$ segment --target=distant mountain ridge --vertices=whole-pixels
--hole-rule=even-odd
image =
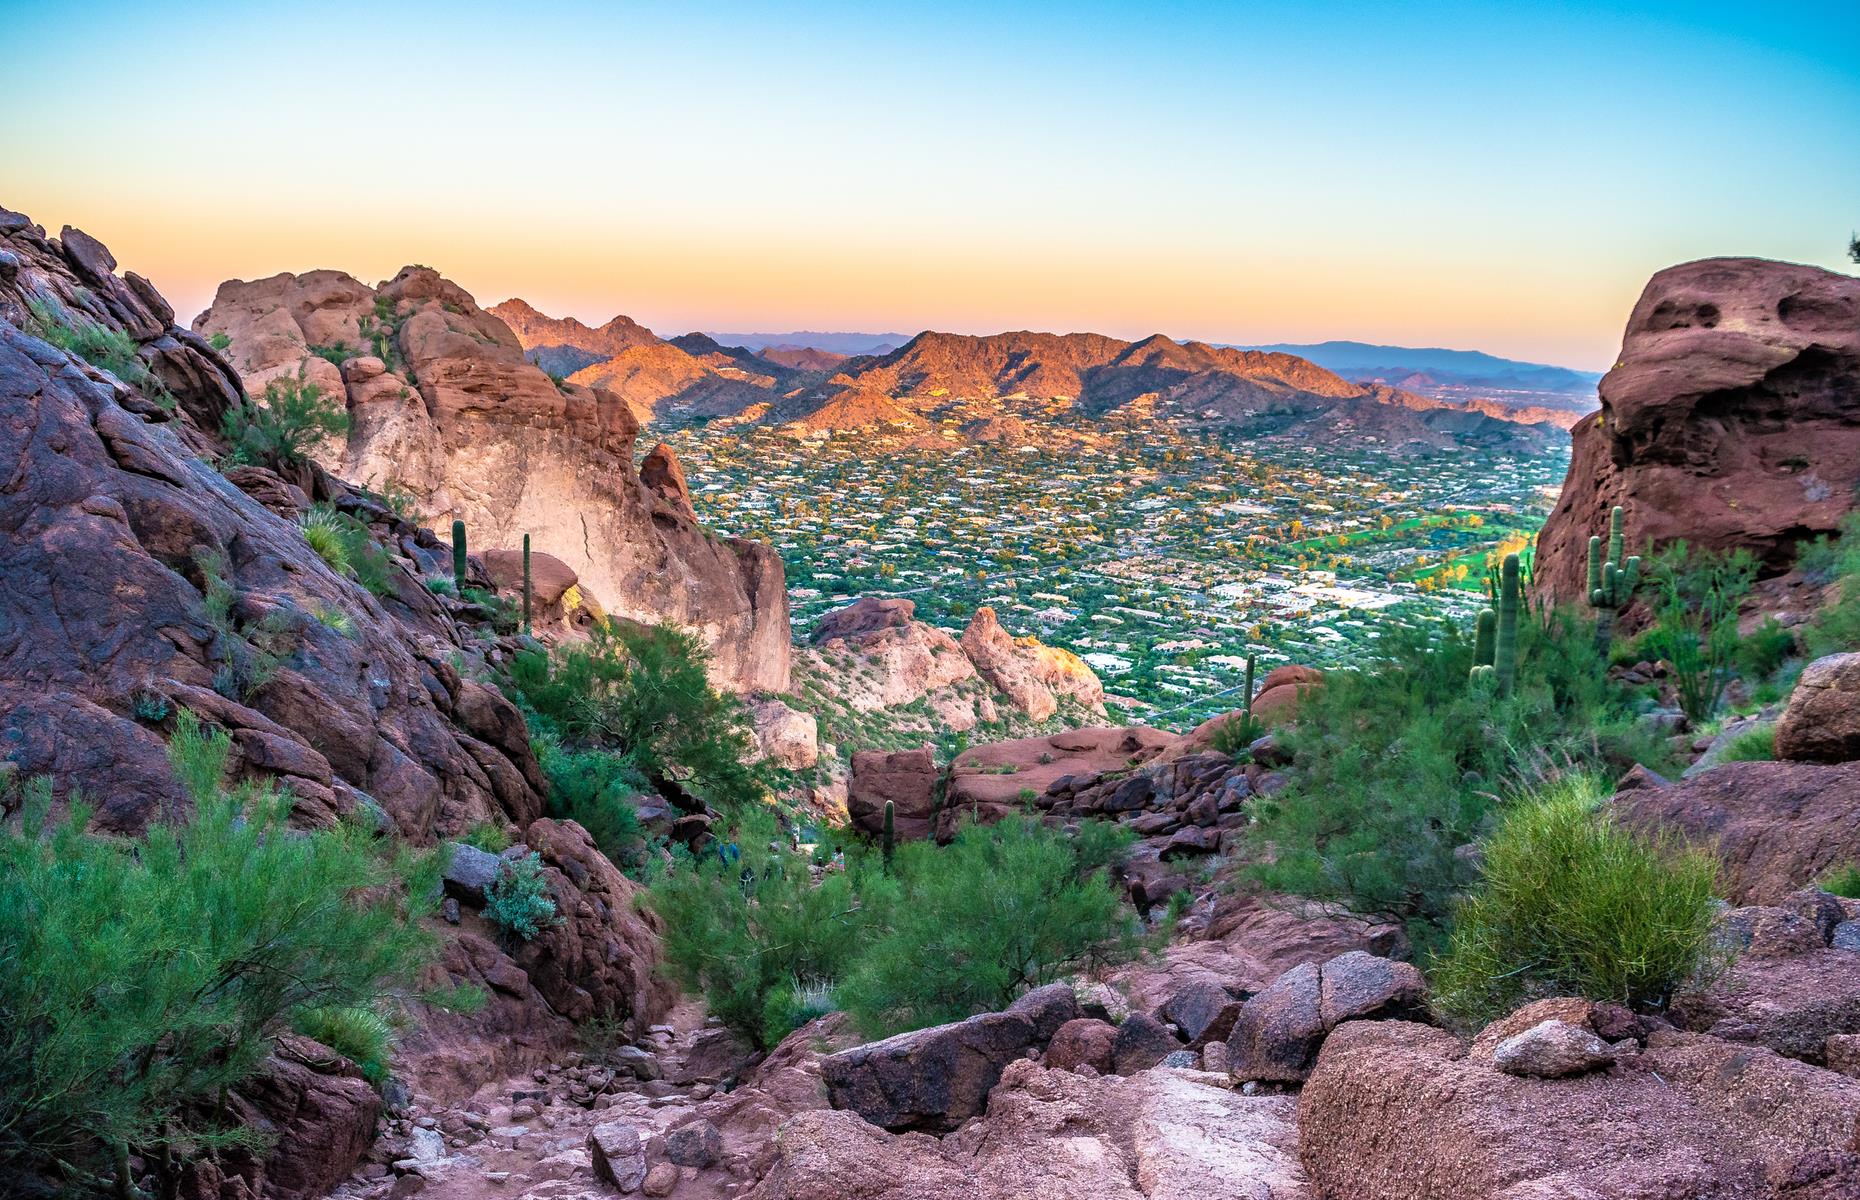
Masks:
[[[848,357],[889,353],[910,341],[913,335],[909,333],[879,333],[800,331],[781,333],[744,333],[704,331],[711,337],[723,344],[742,347],[752,351],[780,350],[785,351],[820,350]]]
[[[1520,402],[1555,405],[1552,398],[1566,397],[1569,406],[1585,412],[1597,406],[1596,389],[1602,374],[1549,364],[1507,359],[1480,351],[1392,346],[1340,340],[1311,344],[1269,344],[1245,348],[1298,355],[1358,383],[1380,382],[1429,394],[1446,394],[1460,399],[1460,393],[1476,390],[1505,394],[1519,394]]]
[[[894,335],[858,334],[747,335],[690,333],[664,340],[624,316],[597,327],[549,317],[514,299],[491,310],[508,321],[532,361],[563,364],[569,383],[608,389],[624,398],[641,419],[712,420],[779,426],[800,436],[874,428],[913,433],[932,444],[967,429],[994,440],[1049,436],[1062,413],[1087,420],[1161,420],[1226,426],[1245,436],[1275,436],[1317,441],[1365,440],[1428,450],[1463,445],[1532,449],[1544,443],[1548,409],[1519,411],[1483,397],[1442,398],[1377,382],[1356,382],[1304,357],[1274,350],[1244,349],[1153,335],[1134,342],[1099,334],[1014,331],[987,336],[923,331],[891,349],[848,356],[833,347],[877,344]],[[814,342],[802,350],[766,340],[772,335]]]

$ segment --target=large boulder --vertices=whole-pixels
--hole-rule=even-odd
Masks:
[[[252,1194],[284,1200],[316,1200],[347,1176],[373,1143],[382,1106],[380,1097],[355,1065],[315,1041],[294,1035],[283,1035],[257,1073],[231,1093],[228,1107],[233,1119],[268,1140],[261,1158],[237,1152],[222,1162],[229,1185],[233,1176],[242,1178]],[[229,1196],[241,1194],[237,1184],[208,1190]]]
[[[1724,258],[1687,263],[1653,276],[1629,318],[1617,364],[1600,383],[1601,410],[1572,429],[1573,457],[1561,495],[1539,538],[1534,584],[1553,604],[1585,601],[1588,538],[1606,533],[1610,508],[1624,506],[1629,544],[1661,546],[1678,539],[1706,549],[1750,548],[1772,574],[1788,569],[1802,540],[1836,530],[1860,486],[1860,280],[1823,269],[1754,259]]]
[[[1654,1032],[1645,1050],[1617,1067],[1558,1079],[1520,1077],[1466,1056],[1460,1039],[1439,1029],[1398,1021],[1347,1023],[1330,1036],[1299,1098],[1300,1154],[1318,1195],[1353,1200],[1519,1200],[1555,1197],[1685,1197],[1689,1200],[1731,1200],[1772,1196],[1771,1181],[1828,1177],[1819,1164],[1849,1147],[1860,1106],[1860,1082],[1762,1050],[1695,1034]]]
[[[1023,1056],[1035,1041],[1035,1023],[1022,1013],[986,1013],[958,1022],[915,1031],[836,1053],[823,1060],[822,1072],[833,1108],[851,1110],[872,1124],[891,1129],[950,1129],[982,1111],[988,1095],[1008,1063]]]
[[[1805,666],[1775,727],[1775,745],[1778,758],[1836,763],[1860,759],[1860,652],[1826,656]]]
[[[894,834],[900,840],[920,840],[931,836],[935,814],[937,785],[941,774],[929,747],[902,751],[860,750],[853,755],[847,791],[847,810],[854,827],[872,837],[882,836],[885,804],[892,803]]]
[[[1836,867],[1860,860],[1860,762],[1832,765],[1779,762],[1735,762],[1721,764],[1688,779],[1666,785],[1637,786],[1618,793],[1612,804],[1629,823],[1648,830],[1674,829],[1694,843],[1712,850],[1723,863],[1722,893],[1736,904],[1774,904]]]
[[[1325,1039],[1342,1024],[1359,1019],[1382,1020],[1411,1018],[1425,1014],[1426,984],[1417,967],[1389,960],[1354,950],[1319,964],[1306,962],[1285,973],[1264,990],[1248,998],[1237,1015],[1228,1042],[1230,1071],[1237,1080],[1297,1083],[1307,1077]]]

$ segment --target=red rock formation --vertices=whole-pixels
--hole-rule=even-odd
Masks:
[[[48,775],[61,797],[79,790],[96,809],[97,829],[132,834],[187,805],[164,752],[179,707],[231,733],[238,773],[273,780],[295,795],[294,821],[315,826],[353,815],[420,846],[489,822],[534,838],[565,922],[521,950],[521,963],[467,927],[449,940],[436,979],[482,984],[491,1003],[463,1027],[431,1014],[407,1042],[411,1077],[458,1092],[562,1050],[573,1037],[569,1019],[605,1012],[635,1029],[657,1018],[667,998],[652,972],[657,955],[656,927],[635,909],[634,886],[595,853],[578,827],[540,819],[542,778],[521,715],[499,692],[460,674],[458,659],[485,670],[485,646],[419,578],[447,570],[443,547],[318,469],[307,469],[303,488],[259,467],[221,475],[206,464],[220,413],[243,397],[237,377],[201,337],[159,324],[166,309],[107,272],[108,252],[72,229],[53,240],[24,219],[0,209],[0,457],[15,466],[0,506],[0,751],[22,776]],[[269,1085],[286,1111],[269,1115],[293,1161],[264,1166],[276,1195],[322,1194],[373,1126],[336,1092],[374,1097],[366,1083],[285,1068],[247,1097],[262,1110]],[[57,299],[68,317],[129,333],[174,404],[156,404],[152,386],[116,378],[34,336],[28,300]],[[312,501],[333,504],[367,522],[386,555],[391,594],[377,596],[329,567],[308,545],[292,516]],[[234,594],[224,618],[205,603],[209,572]],[[264,672],[247,670],[262,638],[270,660]]]
[[[1060,648],[1046,646],[1031,637],[1014,639],[1001,627],[991,606],[979,607],[962,635],[961,646],[979,673],[1035,720],[1043,720],[1057,712],[1059,698],[1068,697],[1097,712],[1103,712],[1104,690],[1095,673],[1078,656]]]
[[[1600,383],[1602,409],[1572,430],[1573,457],[1561,498],[1539,537],[1536,584],[1556,602],[1584,601],[1589,536],[1606,534],[1610,508],[1624,506],[1627,540],[1636,547],[1682,539],[1708,548],[1750,547],[1773,575],[1790,567],[1800,541],[1835,529],[1860,487],[1860,280],[1816,268],[1751,259],[1710,259],[1669,268],[1651,279],[1629,318],[1618,363]]]
[[[513,547],[530,533],[533,547],[562,559],[613,614],[645,622],[669,620],[699,631],[713,652],[713,679],[731,689],[781,691],[788,687],[790,660],[786,591],[780,558],[764,544],[711,537],[697,525],[670,452],[646,463],[651,480],[643,482],[632,461],[639,423],[621,398],[602,386],[558,385],[525,358],[518,335],[456,286],[427,268],[410,267],[375,290],[331,270],[223,284],[213,306],[196,321],[197,330],[231,337],[230,356],[252,386],[298,370],[333,393],[346,394],[354,426],[343,444],[328,446],[321,459],[344,477],[407,489],[435,525],[462,517],[474,544]],[[624,352],[665,350],[690,357],[654,339]],[[312,346],[344,360],[340,370],[312,351]]]

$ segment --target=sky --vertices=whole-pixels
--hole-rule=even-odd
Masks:
[[[621,311],[668,335],[687,330],[1078,330],[1243,343],[1348,339],[1469,349],[1598,370],[1613,362],[1627,312],[1652,271],[1701,256],[1756,255],[1851,270],[1844,247],[1860,220],[1860,55],[1851,3],[1629,5],[1248,3],[628,4],[397,4],[1,3],[0,205],[96,235],[193,318],[221,280],[336,267],[374,284],[412,261],[434,266],[487,304],[518,294],[548,312],[597,322]]]

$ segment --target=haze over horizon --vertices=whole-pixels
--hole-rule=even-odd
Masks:
[[[93,233],[173,299],[184,322],[207,305],[219,281],[330,266],[374,283],[411,261],[432,264],[487,304],[512,296],[596,324],[622,312],[657,330],[1075,330],[1244,344],[1342,339],[1468,349],[1594,370],[1613,361],[1624,314],[1653,270],[1698,257],[1751,254],[1844,269],[1860,163],[1839,150],[1860,126],[1860,68],[1832,3],[1759,11],[1725,5],[1541,5],[1502,13],[1440,4],[1418,13],[1355,5],[1169,6],[909,6],[876,15],[840,4],[781,14],[729,3],[677,14],[540,3],[515,23],[487,5],[321,6],[316,13],[102,3],[75,14],[0,0],[14,53],[0,99],[39,116],[0,129],[0,204]],[[73,43],[110,68],[72,89],[55,72]]]

